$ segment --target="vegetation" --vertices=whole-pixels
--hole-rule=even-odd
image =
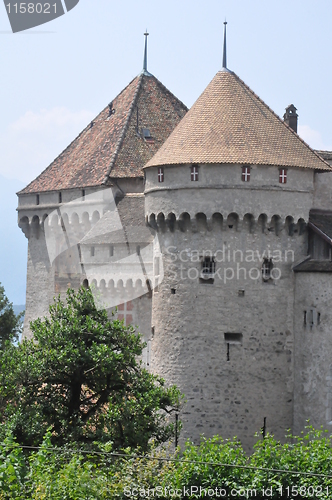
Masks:
[[[276,441],[273,436],[258,438],[252,454],[248,456],[237,439],[224,440],[219,436],[201,440],[199,447],[187,442],[185,449],[172,451],[162,445],[174,436],[174,426],[167,417],[179,409],[181,395],[175,387],[165,388],[163,380],[147,372],[138,360],[144,346],[139,335],[133,329],[114,319],[109,320],[105,311],[96,307],[90,290],[82,288],[76,295],[72,289],[68,291],[65,304],[58,298],[51,307],[49,319],[39,319],[30,325],[35,339],[16,345],[8,343],[16,336],[10,333],[0,356],[0,500],[54,500],[150,498],[170,499],[223,498],[228,500],[248,498],[265,499],[330,499],[332,490],[332,443],[327,431],[308,428],[299,437],[287,435],[285,444]]]
[[[26,455],[9,435],[0,447],[0,499],[41,500],[47,499],[56,500],[150,498],[171,499],[221,498],[230,499],[254,498],[261,500],[269,498],[276,499],[330,499],[332,484],[330,471],[332,456],[331,440],[323,431],[308,428],[307,433],[297,437],[288,436],[287,443],[282,445],[271,436],[258,440],[252,455],[248,458],[237,440],[223,441],[218,435],[209,440],[203,438],[199,447],[188,443],[182,454],[178,451],[174,453],[163,449],[151,450],[148,456],[141,456],[125,449],[122,457],[112,457],[108,454],[100,455],[85,455],[78,451],[71,451],[65,447],[52,449],[51,433],[47,434],[39,450]]]
[[[10,427],[18,442],[25,445],[39,445],[47,431],[51,431],[53,444],[62,445],[69,442],[82,446],[98,442],[112,441],[114,449],[139,446],[145,451],[151,438],[160,443],[168,440],[174,433],[174,418],[169,423],[167,416],[179,409],[180,394],[176,387],[166,388],[162,379],[149,373],[138,360],[144,346],[141,339],[132,326],[125,327],[122,321],[108,319],[106,310],[97,310],[91,291],[82,288],[76,293],[68,289],[65,305],[59,297],[50,308],[50,318],[39,319],[31,323],[31,329],[34,335],[33,339],[7,349],[0,360],[0,421]]]
[[[3,351],[7,343],[17,341],[18,337],[21,332],[21,319],[23,314],[16,316],[15,312],[14,312],[12,303],[10,303],[5,293],[4,287],[0,285],[0,351]]]

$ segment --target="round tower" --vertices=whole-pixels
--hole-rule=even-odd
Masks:
[[[159,282],[152,299],[152,319],[151,366],[154,371],[179,387],[185,395],[186,402],[180,416],[184,426],[182,436],[197,442],[201,433],[207,436],[219,434],[226,438],[238,436],[249,449],[266,421],[266,429],[281,440],[293,422],[293,355],[294,277],[291,266],[307,256],[307,235],[306,224],[313,201],[314,172],[331,168],[319,157],[232,72],[224,67],[215,77],[155,156],[145,166],[145,210],[147,223],[156,229],[159,236],[161,255],[155,255],[155,280]],[[159,274],[163,267],[163,279]]]

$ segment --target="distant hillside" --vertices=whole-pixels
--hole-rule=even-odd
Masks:
[[[17,225],[17,199],[16,192],[23,188],[24,184],[16,180],[8,180],[0,175],[0,206],[1,210],[0,225],[0,283],[4,286],[6,295],[13,304],[25,304],[26,273],[27,259],[27,240]]]

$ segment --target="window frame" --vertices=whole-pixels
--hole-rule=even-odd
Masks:
[[[251,178],[251,167],[249,165],[245,165],[243,166],[242,167],[242,171],[241,178],[242,182],[250,182]]]
[[[199,166],[195,164],[196,165],[191,165],[191,181],[195,182],[199,180]]]
[[[164,168],[162,167],[158,167],[157,174],[158,179],[158,183],[163,183],[164,181]]]
[[[285,168],[280,168],[279,171],[279,183],[282,184],[286,184],[287,182],[287,169]]]

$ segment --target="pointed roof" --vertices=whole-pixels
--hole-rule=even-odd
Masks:
[[[154,157],[147,163],[146,167],[169,165],[199,163],[214,163],[272,165],[283,167],[299,167],[322,170],[331,170],[330,166],[316,153],[267,106],[238,76],[224,67],[215,76],[208,86]]]
[[[159,80],[149,73],[143,71],[116,97],[42,173],[18,194],[37,193],[48,191],[57,191],[67,189],[106,185],[111,183],[111,178],[136,177],[143,177],[143,165],[154,155],[180,121],[187,111],[186,106],[171,93]],[[144,137],[143,128],[149,130],[151,137]]]

